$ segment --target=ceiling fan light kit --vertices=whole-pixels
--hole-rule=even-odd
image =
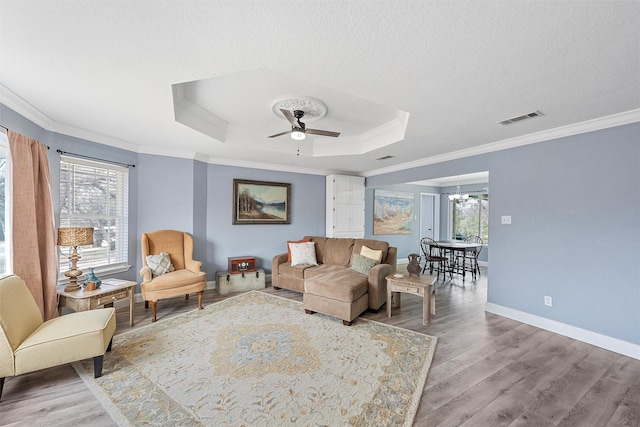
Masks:
[[[295,130],[291,132],[291,138],[298,141],[303,140],[304,140],[306,136],[305,133],[299,130]]]
[[[273,107],[273,111],[278,117],[283,116],[291,125],[291,131],[282,132],[269,136],[269,138],[290,134],[291,138],[297,141],[305,140],[307,134],[312,134],[322,136],[337,137],[341,134],[337,132],[315,129],[307,129],[305,124],[301,120],[305,115],[309,119],[317,119],[323,117],[327,111],[326,105],[319,101],[312,98],[304,98],[300,99],[290,99],[278,102]],[[276,108],[280,111],[279,115]],[[289,109],[294,107],[293,111]],[[306,113],[308,109],[310,113]]]

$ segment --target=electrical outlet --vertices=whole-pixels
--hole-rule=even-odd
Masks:
[[[544,296],[544,304],[547,306],[552,306],[552,297],[550,296]]]
[[[511,216],[509,215],[505,215],[501,216],[501,224],[511,224]]]

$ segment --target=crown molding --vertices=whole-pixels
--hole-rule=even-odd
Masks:
[[[143,154],[150,154],[192,159],[214,164],[318,175],[326,175],[334,173],[334,171],[315,169],[223,158],[211,157],[198,153],[146,146],[136,144],[55,121],[35,108],[25,100],[0,83],[0,102],[17,113],[44,129],[53,132],[60,133]],[[526,145],[632,123],[640,122],[640,108],[624,112],[539,132],[490,143],[484,145],[425,158],[414,161],[359,173],[358,176],[369,177],[458,159]]]
[[[305,168],[285,165],[277,164],[273,164],[235,159],[228,158],[210,157],[208,163],[226,166],[230,166],[277,171],[315,175],[320,175],[325,176],[334,172],[327,170]]]
[[[640,122],[640,108],[578,123],[495,142],[463,150],[456,151],[401,164],[391,166],[362,173],[364,177],[369,177],[423,166],[502,150],[551,140],[564,137],[600,130],[632,123]]]
[[[139,145],[126,141],[95,132],[87,130],[66,124],[65,123],[53,122],[51,126],[45,129],[50,131],[94,142],[129,151],[138,152],[139,148]]]
[[[0,83],[0,102],[12,110],[43,128],[49,130],[55,123],[55,121],[34,107],[25,100],[16,94],[4,85]]]

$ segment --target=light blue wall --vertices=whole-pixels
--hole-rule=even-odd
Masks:
[[[420,215],[421,193],[440,193],[440,189],[435,187],[422,186],[409,184],[400,184],[371,187],[366,179],[365,200],[365,238],[387,241],[391,246],[395,246],[398,250],[398,260],[406,259],[409,253],[416,253],[422,256],[420,248]],[[413,193],[414,197],[414,201],[413,205],[414,209],[413,230],[413,234],[385,235],[373,235],[374,202],[375,190],[389,190]]]
[[[367,221],[372,217],[372,189],[426,179],[485,171],[490,172],[490,227],[491,244],[488,302],[640,345],[640,187],[640,122],[613,128],[367,178]],[[213,280],[215,271],[226,268],[227,256],[257,255],[261,267],[270,270],[271,256],[286,250],[285,241],[309,234],[325,234],[325,178],[321,176],[204,164],[194,161],[135,153],[45,131],[0,104],[0,123],[48,145],[53,183],[59,178],[57,148],[137,165],[130,172],[130,234],[137,237],[144,228],[173,227],[195,231],[197,255],[204,261],[209,280]],[[292,183],[292,225],[232,225],[232,178]],[[139,236],[130,242],[130,262],[137,267],[139,255]],[[500,215],[512,215],[512,225],[500,225]],[[553,307],[543,306],[544,295],[553,296]],[[138,281],[138,271],[132,271],[122,277]],[[58,208],[57,191],[54,184],[54,203]],[[172,202],[166,202],[168,189]],[[369,222],[366,233],[372,233]]]
[[[422,253],[420,247],[420,217],[421,193],[441,194],[440,199],[440,211],[439,234],[436,239],[448,240],[451,238],[447,234],[449,218],[448,210],[449,206],[448,193],[456,191],[456,187],[436,187],[407,184],[384,185],[372,187],[367,179],[366,184],[365,197],[366,201],[365,208],[365,237],[368,238],[387,241],[390,245],[398,248],[398,260],[406,259],[408,254],[413,253],[418,253],[422,258]],[[410,192],[414,194],[414,210],[413,233],[409,235],[373,235],[374,201],[374,197],[376,189]],[[488,182],[483,184],[461,185],[461,191],[479,191],[488,186]],[[481,251],[479,260],[487,263],[489,250],[488,246]]]
[[[299,240],[306,235],[325,235],[325,177],[323,176],[216,165],[209,164],[208,168],[207,221],[207,253],[206,264],[209,280],[215,280],[215,271],[223,271],[227,269],[227,258],[238,256],[256,256],[258,267],[271,272],[271,261],[274,255],[287,251],[286,240]],[[237,179],[291,183],[291,224],[273,225],[232,225],[233,183],[233,178]]]
[[[51,189],[56,227],[59,223],[59,213],[60,201],[59,190],[60,168],[60,155],[56,150],[60,150],[127,164],[136,164],[138,157],[136,153],[57,133],[45,130],[15,112],[4,105],[0,103],[0,124],[24,135],[37,140],[49,147],[48,156],[52,184]],[[129,191],[130,195],[129,208],[129,233],[135,233],[138,212],[137,201],[135,196],[138,186],[137,168],[132,166],[129,170]],[[138,245],[135,239],[130,239],[128,250],[130,264],[135,266]],[[127,280],[137,280],[137,274],[133,269],[128,272],[117,276]]]
[[[367,178],[367,186],[372,187],[489,170],[490,178],[490,229],[491,243],[488,302],[640,345],[640,211],[640,123],[626,125],[525,146]],[[512,215],[512,225],[500,225],[501,215]],[[553,307],[543,306],[544,295],[553,296]]]
[[[135,267],[137,280],[141,280],[139,273],[142,266],[141,241],[141,233],[170,229],[185,231],[194,236],[194,256],[198,259],[204,258],[205,252],[200,252],[204,246],[204,233],[196,229],[194,220],[197,216],[197,207],[202,205],[196,200],[195,194],[201,186],[206,189],[206,181],[199,182],[194,179],[199,162],[193,160],[146,154],[139,154],[137,163],[138,177],[138,185],[137,190],[130,198],[136,197],[138,206],[136,230],[135,235],[130,231],[130,237],[136,236],[136,248]],[[203,211],[200,216],[205,216]]]
[[[194,236],[194,257],[202,261],[209,280],[215,280],[215,272],[227,269],[227,258],[233,256],[252,255],[257,257],[258,266],[270,272],[272,256],[286,251],[286,240],[297,240],[306,235],[325,235],[325,176],[215,165],[187,159],[136,153],[44,130],[0,103],[0,124],[50,146],[48,154],[52,178],[52,191],[56,224],[59,224],[59,155],[55,149],[136,165],[130,170],[129,205],[129,263],[133,266],[130,271],[112,277],[140,281],[139,271],[141,267],[140,233],[162,229],[177,229],[186,231]],[[232,190],[234,178],[291,183],[291,225],[232,225]]]

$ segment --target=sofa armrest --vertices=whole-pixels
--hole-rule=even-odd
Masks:
[[[278,274],[279,269],[279,265],[286,263],[288,258],[288,253],[284,253],[276,255],[275,255],[272,260],[272,274]]]
[[[377,310],[386,302],[387,292],[387,283],[385,277],[392,273],[395,268],[388,264],[378,264],[369,271],[368,278],[368,284],[369,308],[372,309]]]

